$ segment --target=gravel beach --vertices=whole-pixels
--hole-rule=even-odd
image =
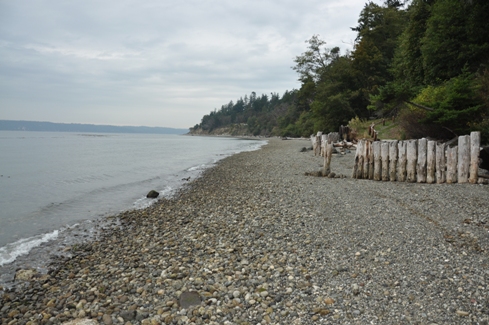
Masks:
[[[171,199],[164,199],[147,209],[126,212],[118,216],[119,225],[106,229],[96,241],[71,247],[70,256],[57,260],[48,274],[35,277],[11,290],[4,290],[0,297],[0,320],[5,324],[281,324],[489,324],[489,186],[462,184],[415,184],[351,179],[355,152],[333,155],[331,171],[348,178],[329,178],[305,176],[306,172],[319,171],[323,158],[313,156],[312,151],[300,152],[301,148],[310,146],[309,140],[290,140],[270,139],[268,144],[258,151],[241,153],[224,159]]]

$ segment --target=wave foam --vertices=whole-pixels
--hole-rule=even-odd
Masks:
[[[13,262],[19,256],[27,254],[35,247],[40,246],[41,244],[57,238],[59,234],[59,230],[54,230],[53,232],[42,235],[21,239],[15,242],[0,248],[0,266]]]

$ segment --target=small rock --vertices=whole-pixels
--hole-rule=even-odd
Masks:
[[[456,311],[457,315],[462,316],[469,316],[469,312],[464,311],[460,310],[458,310]]]
[[[111,325],[112,323],[112,319],[110,315],[109,314],[105,314],[102,316],[102,320],[105,325]]]
[[[134,319],[136,315],[136,311],[134,310],[130,311],[125,311],[121,312],[120,316],[126,321],[129,321],[134,320]]]
[[[358,295],[360,293],[358,284],[352,284],[352,291],[354,295]]]
[[[334,304],[335,300],[329,297],[324,300],[325,304],[330,305]]]

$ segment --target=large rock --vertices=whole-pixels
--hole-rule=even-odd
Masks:
[[[146,197],[148,198],[152,198],[153,199],[158,197],[159,196],[159,192],[155,191],[156,190],[151,190],[147,195]]]
[[[36,270],[32,269],[20,269],[22,270],[18,270],[15,275],[15,281],[28,281],[32,280],[34,276],[36,276],[38,272]]]
[[[201,304],[201,300],[200,296],[197,292],[191,291],[185,291],[180,295],[179,300],[180,307],[184,308],[182,309],[187,309],[192,306],[197,306]]]

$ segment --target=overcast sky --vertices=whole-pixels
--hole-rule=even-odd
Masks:
[[[283,92],[301,87],[292,68],[294,59],[308,48],[305,41],[318,33],[329,47],[339,46],[343,53],[352,47],[356,34],[349,29],[355,25],[366,0],[165,0],[96,0],[71,1],[59,0],[0,0],[0,119],[120,125],[136,125],[187,128],[199,123],[202,116],[230,101],[255,91],[257,95]]]

